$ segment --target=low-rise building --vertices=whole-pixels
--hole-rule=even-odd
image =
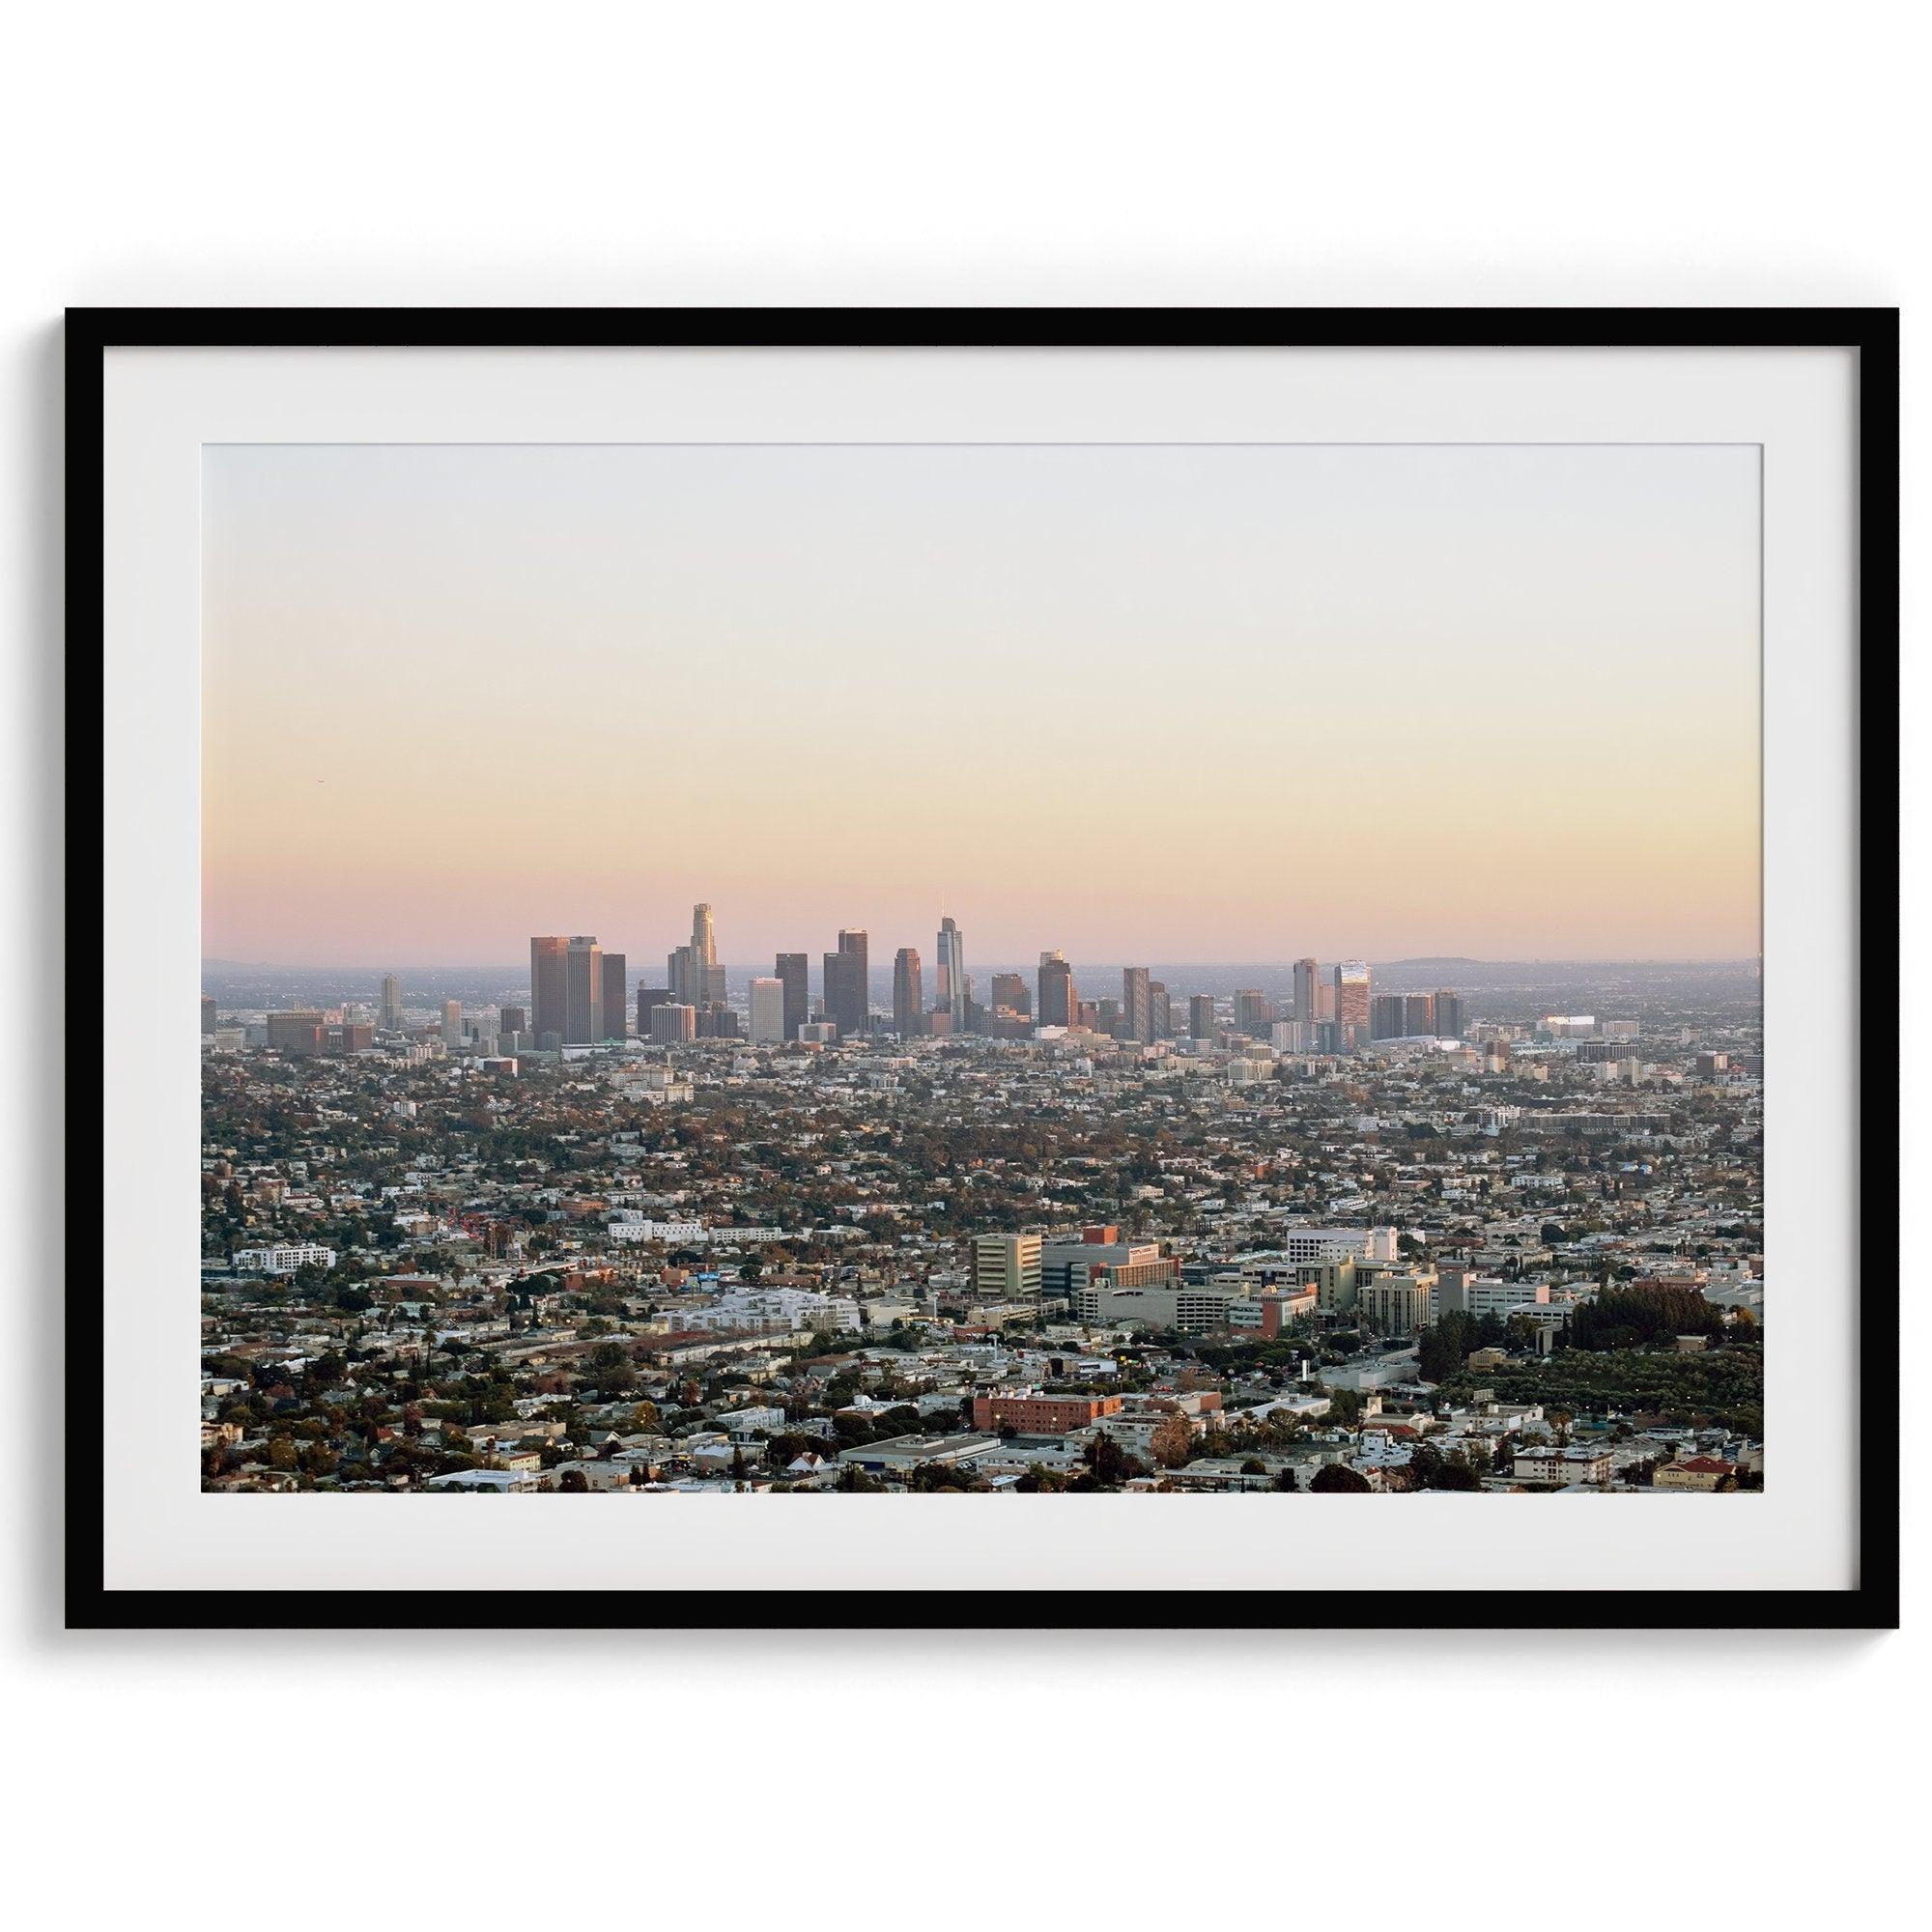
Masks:
[[[1653,1486],[1660,1489],[1711,1492],[1720,1489],[1728,1482],[1734,1485],[1739,1465],[1720,1457],[1695,1456],[1679,1460],[1656,1468],[1653,1477]]]
[[[980,1434],[908,1435],[842,1450],[838,1458],[841,1466],[853,1466],[871,1474],[904,1474],[923,1464],[970,1465],[985,1455],[1002,1447],[998,1436]]]
[[[1553,1446],[1520,1449],[1514,1457],[1513,1473],[1516,1481],[1561,1485],[1607,1483],[1610,1477],[1612,1458],[1606,1448],[1574,1446],[1561,1448]]]
[[[1019,1433],[1057,1435],[1075,1430],[1122,1410],[1122,1399],[1116,1395],[1052,1395],[1034,1390],[976,1395],[973,1400],[972,1426],[980,1431],[1010,1429]]]

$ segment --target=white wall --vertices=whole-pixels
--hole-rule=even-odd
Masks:
[[[59,307],[68,302],[1901,301],[1907,306],[1907,526],[1921,527],[1931,278],[1922,212],[1908,197],[1924,67],[1902,8],[1647,4],[1562,16],[1546,6],[1196,9],[1103,6],[614,8],[344,5],[304,14],[253,6],[31,7],[10,20],[0,286],[1,714],[21,724],[0,788],[35,844],[7,843],[6,902],[58,919],[56,760],[37,727],[59,703]],[[46,1486],[58,1230],[39,1224],[60,1184],[52,1026],[26,1038],[30,1077],[10,1085],[3,1225],[30,1236],[14,1267],[4,1514],[16,1564],[1,1668],[12,1889],[28,1922],[148,1922],[168,1900],[222,1919],[336,1926],[351,1915],[517,1918],[611,1902],[660,1921],[731,1894],[749,1818],[787,1918],[895,1899],[924,1927],[965,1922],[976,1879],[1018,1897],[1076,1876],[1087,1918],[1268,1909],[1307,1923],[1392,1888],[1444,1925],[1493,1924],[1499,1906],[1570,1927],[1750,1922],[1912,1882],[1908,1712],[1924,1707],[1924,1639],[1757,1637],[828,1637],[107,1638],[54,1631],[58,1520]],[[1518,1767],[1385,1803],[1347,1795],[1350,1766],[1389,1736],[1454,1736]],[[846,1778],[879,1788],[868,1740],[916,1756],[939,1815],[855,1833],[829,1825]],[[1092,1775],[1003,1778],[1010,1727],[1072,1710],[1104,1745]],[[771,1724],[803,1803],[693,1804],[733,1763],[746,1722]],[[491,1770],[557,1751],[557,1712],[575,1712],[557,1769],[633,1765],[618,1791],[520,1786],[497,1812]],[[1542,1832],[1517,1801],[1550,1778],[1598,1794],[1599,1828]],[[0,947],[0,1013],[32,1013],[19,944]],[[1235,1832],[1191,1832],[1202,1776]],[[1013,1793],[1009,1844],[986,1790]],[[1908,692],[1927,697],[1922,639]]]

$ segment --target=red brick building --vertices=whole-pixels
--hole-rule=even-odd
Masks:
[[[1120,1396],[1082,1396],[1029,1393],[1006,1395],[976,1395],[973,1402],[973,1427],[978,1430],[1010,1428],[1022,1434],[1063,1434],[1085,1426],[1122,1409],[1122,1402]]]

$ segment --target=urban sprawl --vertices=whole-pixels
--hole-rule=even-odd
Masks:
[[[1471,960],[1460,990],[1401,968],[1300,960],[1247,985],[1169,984],[1142,966],[1111,970],[1096,1000],[1058,951],[976,987],[956,923],[941,922],[930,979],[918,950],[900,948],[875,988],[867,933],[846,929],[819,961],[781,952],[770,974],[726,977],[706,904],[658,986],[635,984],[625,957],[582,935],[532,938],[527,984],[430,1000],[397,975],[299,976],[309,998],[202,998],[204,1093],[201,1430],[204,1488],[255,1493],[323,1490],[631,1494],[848,1492],[1648,1492],[1762,1488],[1761,1035],[1755,973],[1603,968],[1588,1010],[1552,1010],[1533,970],[1507,980]]]

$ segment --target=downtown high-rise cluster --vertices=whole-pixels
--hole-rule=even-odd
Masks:
[[[811,999],[807,952],[779,952],[772,973],[750,980],[746,1032],[753,1043],[827,1043],[888,1032],[902,1038],[967,1033],[1023,1038],[1041,1029],[1087,1030],[1123,1041],[1151,1044],[1181,1034],[1208,1040],[1223,1029],[1304,1052],[1333,1051],[1376,1039],[1462,1036],[1463,1001],[1454,989],[1377,996],[1366,961],[1341,961],[1325,971],[1312,956],[1294,962],[1293,1006],[1285,1011],[1257,988],[1237,989],[1226,1021],[1213,995],[1194,994],[1181,1003],[1144,966],[1125,966],[1119,997],[1084,998],[1063,952],[1041,951],[1033,983],[1016,972],[994,973],[985,1002],[977,1000],[959,925],[948,915],[938,925],[930,995],[920,950],[900,947],[894,957],[890,1020],[871,1008],[869,934],[846,927],[821,958],[819,998]],[[627,994],[625,954],[604,950],[594,936],[532,936],[527,1046],[543,1051],[630,1038],[633,1009]],[[741,1015],[728,1002],[710,903],[694,908],[691,940],[668,954],[665,986],[639,986],[634,1009],[637,1038],[659,1044],[741,1037]]]

